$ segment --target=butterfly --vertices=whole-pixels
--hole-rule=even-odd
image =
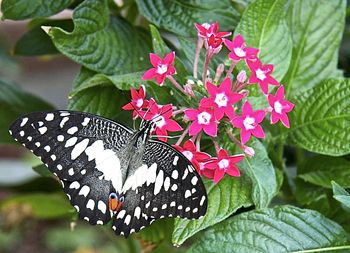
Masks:
[[[99,224],[103,225],[112,220],[112,228],[116,234],[128,237],[131,233],[139,231],[148,226],[157,219],[168,217],[178,217],[192,219],[196,219],[205,215],[207,208],[207,193],[200,177],[189,160],[180,152],[167,143],[149,138],[156,127],[156,122],[144,120],[141,124],[139,130],[134,130],[114,121],[95,115],[82,112],[66,111],[51,111],[47,112],[34,112],[19,118],[11,126],[9,132],[16,140],[39,157],[52,173],[59,178],[66,194],[81,218],[93,225]]]

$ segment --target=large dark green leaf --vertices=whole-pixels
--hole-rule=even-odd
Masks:
[[[349,103],[350,89],[350,80],[325,80],[315,87],[301,94],[292,101],[297,105],[291,115],[291,126],[290,130],[284,133],[289,135],[288,142],[310,151],[322,154],[334,156],[339,156],[350,153],[350,107]]]
[[[58,218],[63,216],[67,216],[72,213],[74,209],[73,209],[68,200],[66,196],[63,195],[50,193],[51,194],[43,193],[34,193],[30,194],[22,194],[17,196],[11,197],[7,199],[1,203],[1,210],[8,211],[12,208],[19,208],[19,206],[25,206],[29,208],[30,215],[37,218],[47,219]]]
[[[9,135],[8,130],[10,125],[15,119],[24,114],[35,111],[46,110],[53,109],[53,107],[43,100],[33,95],[26,92],[16,85],[10,84],[0,80],[0,119],[0,143],[7,143],[12,141],[14,139]]]
[[[26,56],[36,56],[41,55],[54,54],[58,53],[58,52],[49,36],[45,33],[41,26],[51,26],[60,27],[66,30],[73,30],[73,24],[71,20],[56,20],[52,21],[44,20],[40,22],[35,22],[35,25],[31,27],[29,31],[22,36],[16,43],[13,54],[17,55]]]
[[[202,237],[195,242],[188,252],[195,253],[199,252],[202,253],[216,252],[227,253],[243,253],[247,252],[276,253],[292,252],[315,249],[314,252],[318,252],[316,249],[326,247],[334,247],[343,245],[349,242],[349,236],[342,227],[315,211],[288,206],[281,206],[270,209],[266,209],[248,212],[239,215],[225,221],[208,230]]]
[[[271,161],[268,156],[265,148],[260,141],[254,139],[252,146],[255,151],[255,155],[251,158],[246,157],[238,166],[247,173],[251,180],[253,189],[252,192],[252,197],[253,201],[257,208],[263,208],[268,206],[270,202],[277,192],[277,180],[275,171]]]
[[[338,59],[338,51],[343,32],[345,20],[346,0],[292,0],[288,12],[288,25],[291,31],[293,43],[293,51],[291,64],[286,77],[284,78],[283,83],[286,84],[286,94],[290,97],[297,92],[305,90],[314,86],[324,79],[339,76],[337,69]]]
[[[274,64],[275,68],[273,75],[277,80],[281,80],[287,71],[291,60],[292,46],[291,36],[287,26],[285,16],[287,0],[258,0],[252,2],[245,11],[235,32],[236,33],[240,33],[246,39],[247,46],[254,47],[259,49],[259,57],[263,64]]]
[[[53,28],[49,29],[49,33],[57,49],[63,54],[75,61],[92,70],[108,74],[135,72],[144,69],[148,64],[148,53],[150,50],[150,41],[149,37],[145,31],[133,27],[123,19],[113,16],[109,17],[108,0],[84,0],[75,10],[73,14],[74,29],[73,32],[67,32],[59,28]]]
[[[220,25],[220,30],[225,30],[232,31],[238,22],[239,14],[229,0],[214,1],[210,0],[180,0],[176,1],[158,0],[137,0],[137,2],[141,15],[145,16],[149,21],[155,24],[159,27],[183,36],[196,35],[196,30],[193,23],[208,23],[214,21],[218,21]]]
[[[44,0],[3,0],[1,4],[1,10],[3,14],[3,18],[8,19],[18,20],[36,17],[45,17],[50,16],[59,12],[63,10],[75,1],[73,0],[56,0],[52,1]]]
[[[225,219],[242,207],[248,207],[252,205],[251,195],[252,187],[249,179],[245,173],[243,172],[240,178],[235,178],[228,176],[226,176],[216,185],[211,181],[206,180],[205,183],[208,195],[208,209],[206,214],[202,219],[196,220],[192,220],[176,219],[172,240],[173,244],[180,245],[187,239],[199,231],[211,226]]]
[[[301,167],[306,168],[303,173],[298,175],[301,178],[305,181],[322,187],[328,188],[332,188],[331,181],[335,180],[342,186],[346,188],[350,188],[350,162],[343,158],[339,157],[315,156],[317,157],[307,158]]]

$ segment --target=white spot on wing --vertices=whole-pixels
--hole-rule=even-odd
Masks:
[[[155,182],[154,191],[154,195],[157,195],[160,191],[162,187],[163,183],[163,179],[164,181],[163,176],[164,174],[162,170],[160,170],[158,174]]]
[[[135,216],[138,220],[140,218],[141,210],[141,209],[138,205],[135,209],[134,214],[134,218]]]
[[[19,132],[21,133],[19,133],[21,137],[23,137],[25,133],[24,133],[23,129],[22,131]]]
[[[177,170],[173,170],[172,174],[172,178],[177,179],[178,177],[178,171]]]
[[[184,173],[182,179],[183,180],[187,177],[188,173],[188,170],[186,169],[185,168]]]
[[[71,153],[71,159],[74,160],[82,154],[86,149],[89,143],[89,139],[87,138],[85,139],[77,144],[76,144]]]
[[[63,116],[68,116],[71,114],[68,112],[64,111],[60,113],[60,116],[65,117]]]
[[[21,127],[22,127],[28,122],[28,118],[26,117],[24,118],[23,118],[21,123],[20,126]]]
[[[172,191],[176,191],[178,188],[179,187],[175,184],[173,185],[172,185],[171,189]]]
[[[102,140],[98,140],[88,147],[84,147],[87,156],[89,161],[95,159],[96,168],[103,173],[103,177],[107,180],[111,181],[114,188],[119,192],[121,191],[122,183],[122,178],[120,160],[114,151],[110,149],[105,149]]]
[[[88,117],[84,118],[84,120],[81,124],[84,126],[87,126],[90,120],[90,118],[86,118]]]
[[[45,118],[46,121],[52,121],[54,118],[54,114],[52,113],[48,113]]]
[[[174,202],[173,200],[170,204],[170,207],[174,207],[176,204],[175,200]]]
[[[49,152],[51,150],[50,146],[46,145],[48,146],[46,146],[43,148],[47,151],[45,152]]]
[[[78,194],[79,195],[83,195],[85,197],[89,194],[90,190],[90,187],[86,185],[84,185],[80,190]]]
[[[60,123],[60,127],[63,128],[65,124],[69,119],[68,117],[64,117],[61,121]],[[61,115],[62,117],[62,114]]]
[[[191,183],[194,185],[196,185],[198,180],[198,177],[195,176],[191,179]]]
[[[96,224],[101,225],[103,225],[103,221],[99,220],[98,220]]]
[[[98,203],[98,208],[104,215],[106,213],[107,207],[105,203],[103,201],[99,200]]]
[[[125,192],[130,189],[134,190],[138,187],[142,186],[143,184],[147,183],[147,186],[152,183],[156,182],[156,173],[157,165],[158,164],[154,163],[149,167],[145,164],[144,164],[137,169],[132,175],[128,177],[123,186],[123,187],[122,191]]]
[[[203,205],[206,198],[205,196],[202,196],[200,203],[200,207],[201,206]]]
[[[68,173],[70,176],[74,175],[74,169],[72,168],[71,167],[68,171]]]
[[[164,181],[164,187],[165,191],[169,191],[168,190],[170,186],[170,179],[171,178],[167,177],[166,178]]]
[[[89,199],[89,200],[86,205],[87,208],[93,210],[95,206],[95,201],[93,199]]]
[[[37,130],[41,133],[39,134],[43,134],[46,133],[47,129],[47,127],[43,126],[44,127],[41,127]]]
[[[40,147],[40,142],[37,142],[36,141],[35,146]]]
[[[72,189],[79,189],[80,187],[80,186],[79,182],[75,181],[74,182],[70,184],[69,188]]]
[[[69,139],[68,139],[65,145],[65,147],[70,147],[74,145],[75,145],[76,141],[77,143],[78,138],[77,137],[73,137]]]
[[[74,126],[74,127],[69,128],[67,131],[67,133],[72,135],[78,131],[78,128]]]
[[[63,168],[61,164],[59,164],[56,166],[58,170],[62,170]]]
[[[131,220],[131,216],[129,215],[128,214],[125,218],[124,222],[126,225],[130,225],[129,224]]]
[[[185,198],[187,198],[191,196],[191,194],[190,190],[186,190],[185,194]]]
[[[122,219],[124,216],[126,212],[125,210],[121,210],[118,214],[117,217],[118,219]]]
[[[54,162],[56,160],[56,156],[55,155],[51,155],[51,158]]]
[[[74,205],[74,207],[77,211],[78,213],[80,209],[79,206],[75,205]]]
[[[63,142],[64,140],[64,136],[63,135],[59,135],[58,134],[57,139],[59,142]]]
[[[173,161],[173,165],[177,165],[179,158],[179,156],[175,156]]]

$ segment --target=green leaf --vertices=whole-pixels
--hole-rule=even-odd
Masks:
[[[288,135],[288,142],[313,152],[333,156],[340,156],[350,153],[350,135],[348,134],[350,130],[350,109],[348,101],[350,94],[350,80],[325,80],[315,87],[301,94],[291,101],[297,105],[292,113],[290,118],[291,124],[291,128],[283,133]]]
[[[36,218],[51,219],[67,216],[72,213],[74,209],[73,209],[68,200],[66,196],[58,194],[48,193],[33,193],[31,194],[23,194],[8,198],[1,203],[1,210],[6,212],[20,207],[27,208],[30,215]]]
[[[26,92],[16,85],[10,84],[0,80],[0,119],[0,143],[8,143],[13,141],[13,138],[9,135],[8,130],[12,122],[17,118],[22,115],[30,112],[44,110],[49,110],[54,108],[46,102],[39,98],[31,94]]]
[[[148,35],[144,30],[133,27],[123,19],[109,15],[108,0],[84,0],[75,10],[73,14],[74,29],[73,32],[67,32],[59,28],[53,28],[49,29],[49,33],[57,49],[63,54],[75,61],[92,70],[106,74],[125,73],[140,71],[148,66],[148,53],[150,50],[150,40]]]
[[[35,172],[44,177],[52,177],[53,175],[49,170],[44,164],[42,164],[40,165],[34,166],[33,169]]]
[[[159,27],[183,36],[196,35],[196,30],[193,23],[207,23],[213,21],[219,22],[221,31],[232,31],[238,22],[239,14],[229,0],[214,1],[206,0],[180,0],[176,1],[156,0],[136,0],[141,15]]]
[[[19,20],[37,17],[47,17],[57,13],[63,10],[75,1],[73,0],[57,0],[53,1],[33,0],[3,0],[1,4],[1,11],[3,14],[3,19],[8,19]]]
[[[347,208],[349,208],[350,210],[350,195],[347,191],[334,181],[332,181],[333,195],[333,197]]]
[[[161,242],[165,240],[167,240],[171,237],[171,233],[173,229],[174,220],[172,219],[162,219],[157,221],[151,224],[153,225],[146,228],[136,235],[139,237],[144,241],[146,242],[150,242],[159,244]]]
[[[350,188],[350,162],[343,158],[339,157],[316,156],[316,157],[307,158],[304,162],[302,166],[303,168],[307,168],[307,171],[302,174],[297,175],[305,181],[322,187],[328,188],[332,188],[331,181],[336,180],[342,186],[346,188]]]
[[[319,213],[315,211],[289,206],[280,206],[273,208],[253,211],[244,213],[227,220],[210,229],[193,244],[187,253],[200,253],[218,252],[218,248],[223,253],[228,252],[232,253],[237,252],[241,253],[248,252],[264,252],[268,253],[273,252],[277,253],[316,249],[324,247],[334,247],[343,245],[349,241],[349,236],[343,228],[336,223],[328,219]]]
[[[253,205],[251,198],[251,184],[249,179],[243,171],[241,177],[237,178],[226,176],[216,185],[211,181],[207,180],[205,181],[208,197],[208,207],[206,215],[202,218],[198,220],[192,220],[176,219],[172,239],[173,244],[180,245],[184,243],[186,239],[192,236],[196,233],[221,221],[227,218],[242,207],[248,207]]]
[[[131,120],[131,116],[127,117],[128,113],[121,110],[122,106],[129,102],[127,98],[122,92],[109,84],[101,86],[95,87],[85,89],[79,92],[69,99],[68,106],[68,110],[82,111],[91,113],[106,117],[112,119],[118,119],[119,122],[123,122],[125,123]],[[124,122],[123,117],[125,117],[125,122]]]
[[[282,82],[286,85],[286,93],[289,98],[298,92],[308,89],[316,85],[322,80],[326,78],[339,77],[337,69],[338,59],[338,51],[344,29],[346,0],[296,0],[291,2],[288,12],[288,25],[291,31],[293,43],[293,48],[292,59],[288,73]]]
[[[273,76],[280,81],[287,72],[291,60],[292,50],[292,45],[291,36],[285,18],[286,14],[285,11],[288,0],[258,0],[252,2],[245,11],[235,32],[236,34],[240,33],[246,41],[248,47],[254,47],[259,49],[259,57],[263,64],[274,64],[274,69]]]
[[[71,20],[56,20],[52,21],[44,20],[38,23],[37,23],[26,33],[17,41],[13,52],[15,55],[28,56],[35,56],[53,54],[57,54],[58,52],[51,39],[44,31],[40,26],[53,26],[68,30],[73,30],[73,24]]]
[[[252,197],[253,201],[257,208],[263,208],[268,206],[272,198],[276,195],[277,191],[277,180],[275,171],[271,161],[268,156],[267,152],[265,148],[261,142],[255,139],[251,144],[255,151],[255,155],[251,158],[246,158],[237,166],[246,172],[252,181],[253,190],[252,193]]]

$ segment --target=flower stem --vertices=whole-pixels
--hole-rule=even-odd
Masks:
[[[173,77],[169,75],[168,77],[167,75],[167,77],[172,84],[181,92],[186,95],[188,95],[194,98],[195,98],[195,96],[190,94],[185,91],[182,87]]]
[[[196,150],[199,151],[200,151],[200,144],[202,133],[203,132],[200,132],[197,137],[196,142]]]
[[[240,149],[244,151],[245,146],[233,135],[232,131],[227,128],[226,129],[225,128],[226,132],[231,140],[238,146],[239,146]]]
[[[217,68],[216,73],[214,80],[214,81],[216,84],[219,80],[221,76],[224,71],[224,64],[220,63],[222,64],[219,64]]]
[[[225,77],[228,78],[226,77],[230,77],[229,76],[232,72],[234,68],[238,62],[239,61],[234,61],[232,60],[231,64],[227,72]]]
[[[220,150],[220,148],[217,142],[215,141],[213,141],[216,152],[218,154]]]
[[[197,46],[195,56],[193,70],[193,76],[196,80],[198,78],[197,73],[199,58],[201,49],[202,49],[204,43],[204,39],[200,37],[198,37]]]
[[[173,115],[173,116],[184,112],[187,108],[182,108],[184,109],[181,109],[174,111],[172,115]]]
[[[187,134],[189,130],[189,125],[183,132],[175,144],[176,145],[180,145],[184,138]]]
[[[207,51],[204,64],[203,75],[203,83],[205,86],[206,82],[207,75],[209,63],[212,57],[212,56],[208,51],[207,49]]]

